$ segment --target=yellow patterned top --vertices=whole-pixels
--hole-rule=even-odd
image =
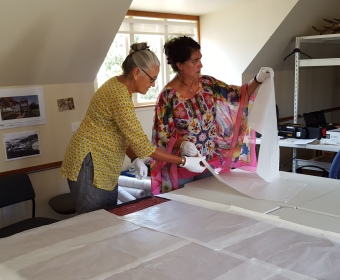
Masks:
[[[77,130],[72,137],[67,149],[61,168],[62,175],[72,181],[77,181],[78,176],[83,160],[88,153],[91,153],[94,167],[94,185],[99,188],[107,190],[113,190],[117,183],[123,164],[127,147],[130,144],[137,156],[143,158],[151,155],[156,149],[145,134],[137,117],[134,108],[131,96],[126,87],[114,77],[102,85],[97,91],[92,98],[85,117]]]

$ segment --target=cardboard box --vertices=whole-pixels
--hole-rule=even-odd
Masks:
[[[324,143],[327,144],[340,144],[340,129],[335,129],[327,131],[326,132],[326,138],[324,139]]]

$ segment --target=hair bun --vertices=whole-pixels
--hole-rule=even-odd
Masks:
[[[130,46],[130,49],[129,54],[133,54],[135,52],[145,50],[149,50],[149,47],[146,42],[141,42],[143,43],[135,43]]]

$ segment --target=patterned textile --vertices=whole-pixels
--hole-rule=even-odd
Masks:
[[[76,182],[83,160],[88,153],[91,153],[94,166],[94,179],[93,183],[96,187],[107,190],[113,190],[118,181],[124,160],[127,147],[129,143],[139,158],[143,158],[152,154],[155,150],[155,146],[153,146],[144,132],[139,121],[136,116],[131,96],[127,90],[126,86],[122,84],[114,77],[109,80],[101,86],[92,98],[86,115],[77,131],[73,135],[65,155],[61,170],[62,176]]]
[[[251,169],[256,167],[255,142],[255,132],[250,130],[247,124],[248,112],[254,100],[254,94],[248,96],[246,84],[241,87],[229,85],[210,76],[201,76],[199,86],[194,97],[190,99],[182,98],[179,92],[169,86],[165,87],[160,94],[156,103],[152,139],[154,144],[168,152],[179,155],[179,150],[173,150],[175,142],[182,139],[194,143],[201,155],[206,157],[207,162],[214,167],[217,172],[228,172],[230,168],[246,166]],[[152,159],[151,166],[152,192],[156,194],[167,192],[178,188],[178,178],[187,178],[198,175],[183,168],[179,168],[175,165],[157,161]]]

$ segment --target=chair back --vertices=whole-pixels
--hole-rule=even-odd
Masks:
[[[329,176],[329,171],[322,167],[315,165],[303,165],[305,166],[301,166],[297,168],[296,169],[296,173],[304,174],[308,175],[312,175],[317,176],[324,177],[328,178]]]
[[[340,179],[340,151],[338,151],[332,162],[331,167],[330,166],[329,178],[338,179]]]
[[[25,173],[16,174],[5,176],[0,176],[0,208],[4,207],[21,202],[27,201],[28,200],[32,200],[33,205],[32,216],[33,218],[35,215],[35,193],[31,182],[29,176]]]

